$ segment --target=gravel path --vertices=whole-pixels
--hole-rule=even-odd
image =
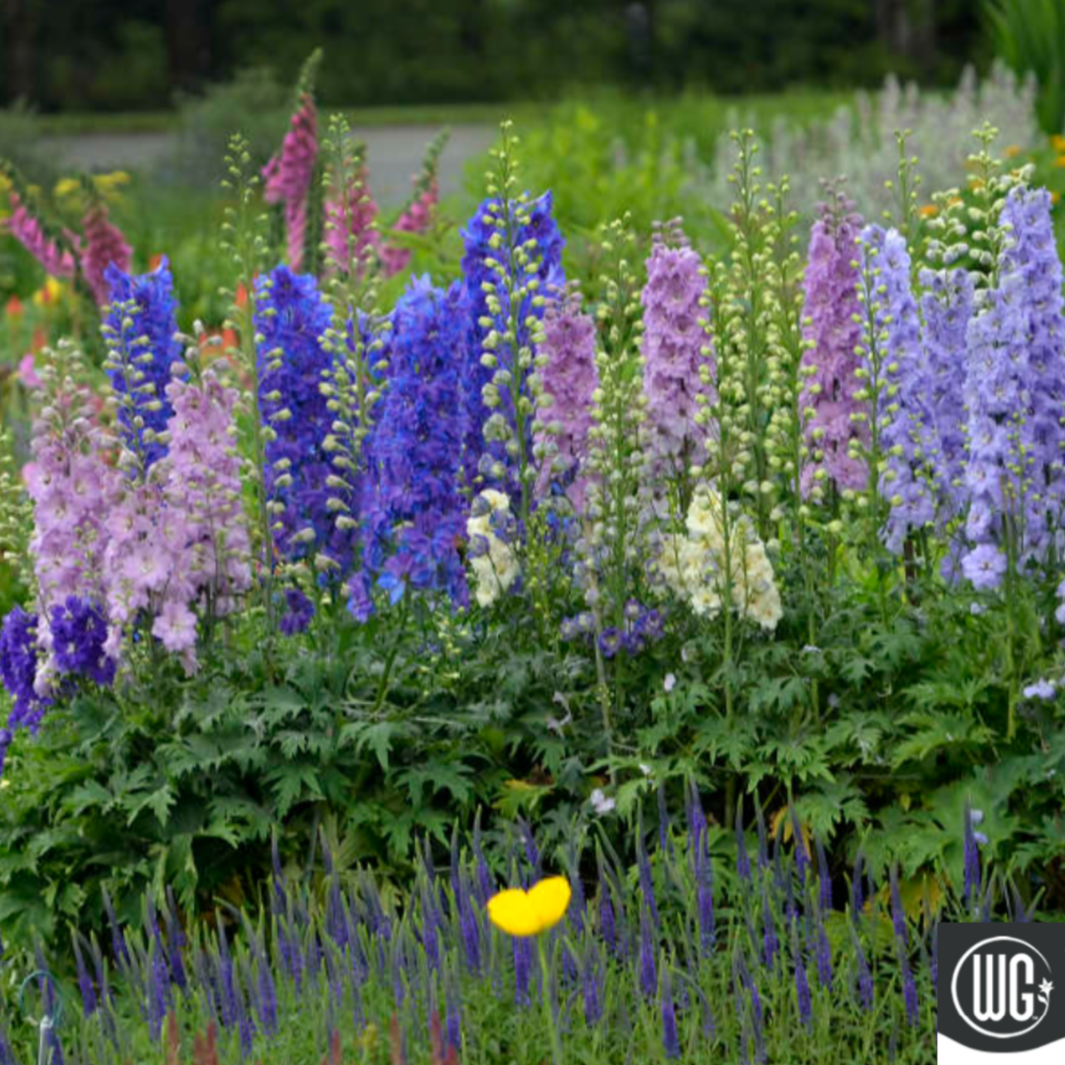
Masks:
[[[167,133],[141,133],[121,134],[105,133],[42,138],[41,147],[58,166],[87,171],[114,169],[147,169],[160,162],[172,149],[173,137]],[[354,134],[367,143],[372,187],[375,197],[383,206],[393,207],[401,203],[409,193],[411,176],[419,170],[426,146],[440,128],[431,126],[355,128]],[[466,163],[487,151],[496,136],[495,127],[475,125],[452,126],[451,137],[441,159],[440,178],[442,195],[449,195],[461,189]]]

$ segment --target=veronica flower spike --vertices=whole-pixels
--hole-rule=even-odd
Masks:
[[[564,918],[572,897],[572,888],[565,877],[552,877],[540,881],[527,890],[520,888],[507,889],[494,895],[488,902],[488,914],[492,923],[510,936],[521,938],[538,937],[545,1019],[551,1038],[554,1065],[562,1065],[562,1053],[552,1000],[547,938],[541,934],[549,931]]]

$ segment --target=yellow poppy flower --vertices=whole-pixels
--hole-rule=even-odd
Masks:
[[[511,936],[525,938],[534,936],[555,926],[564,916],[570,902],[572,893],[570,885],[564,877],[552,877],[539,882],[527,891],[520,888],[503,890],[488,901],[488,915],[493,924]]]

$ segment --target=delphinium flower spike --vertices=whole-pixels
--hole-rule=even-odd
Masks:
[[[471,482],[479,478],[514,495],[518,517],[524,523],[530,514],[535,467],[532,461],[532,429],[540,388],[534,364],[534,350],[542,335],[541,321],[547,302],[565,283],[560,259],[564,241],[553,218],[550,192],[534,200],[520,190],[516,156],[517,138],[509,121],[502,123],[500,146],[493,151],[494,167],[488,178],[488,198],[481,204],[463,232],[465,251],[462,266],[476,332],[476,347],[464,370],[464,390],[471,420],[468,441],[467,477]]]
[[[851,418],[857,407],[856,393],[861,385],[856,374],[860,364],[856,350],[860,337],[860,326],[855,317],[861,312],[857,297],[857,238],[863,222],[851,202],[840,189],[833,189],[818,209],[819,215],[812,229],[804,284],[805,300],[803,311],[806,350],[802,359],[804,426],[813,459],[804,472],[802,490],[815,499],[827,496],[832,489],[840,493],[861,490],[867,482],[864,467],[852,453],[850,440],[868,432],[868,426]]]

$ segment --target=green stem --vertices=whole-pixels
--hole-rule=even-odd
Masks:
[[[537,937],[542,977],[542,987],[545,1021],[551,1041],[553,1065],[562,1065],[563,1060],[561,1042],[555,1020],[552,1003],[550,969],[548,954],[547,934],[543,933]]]

